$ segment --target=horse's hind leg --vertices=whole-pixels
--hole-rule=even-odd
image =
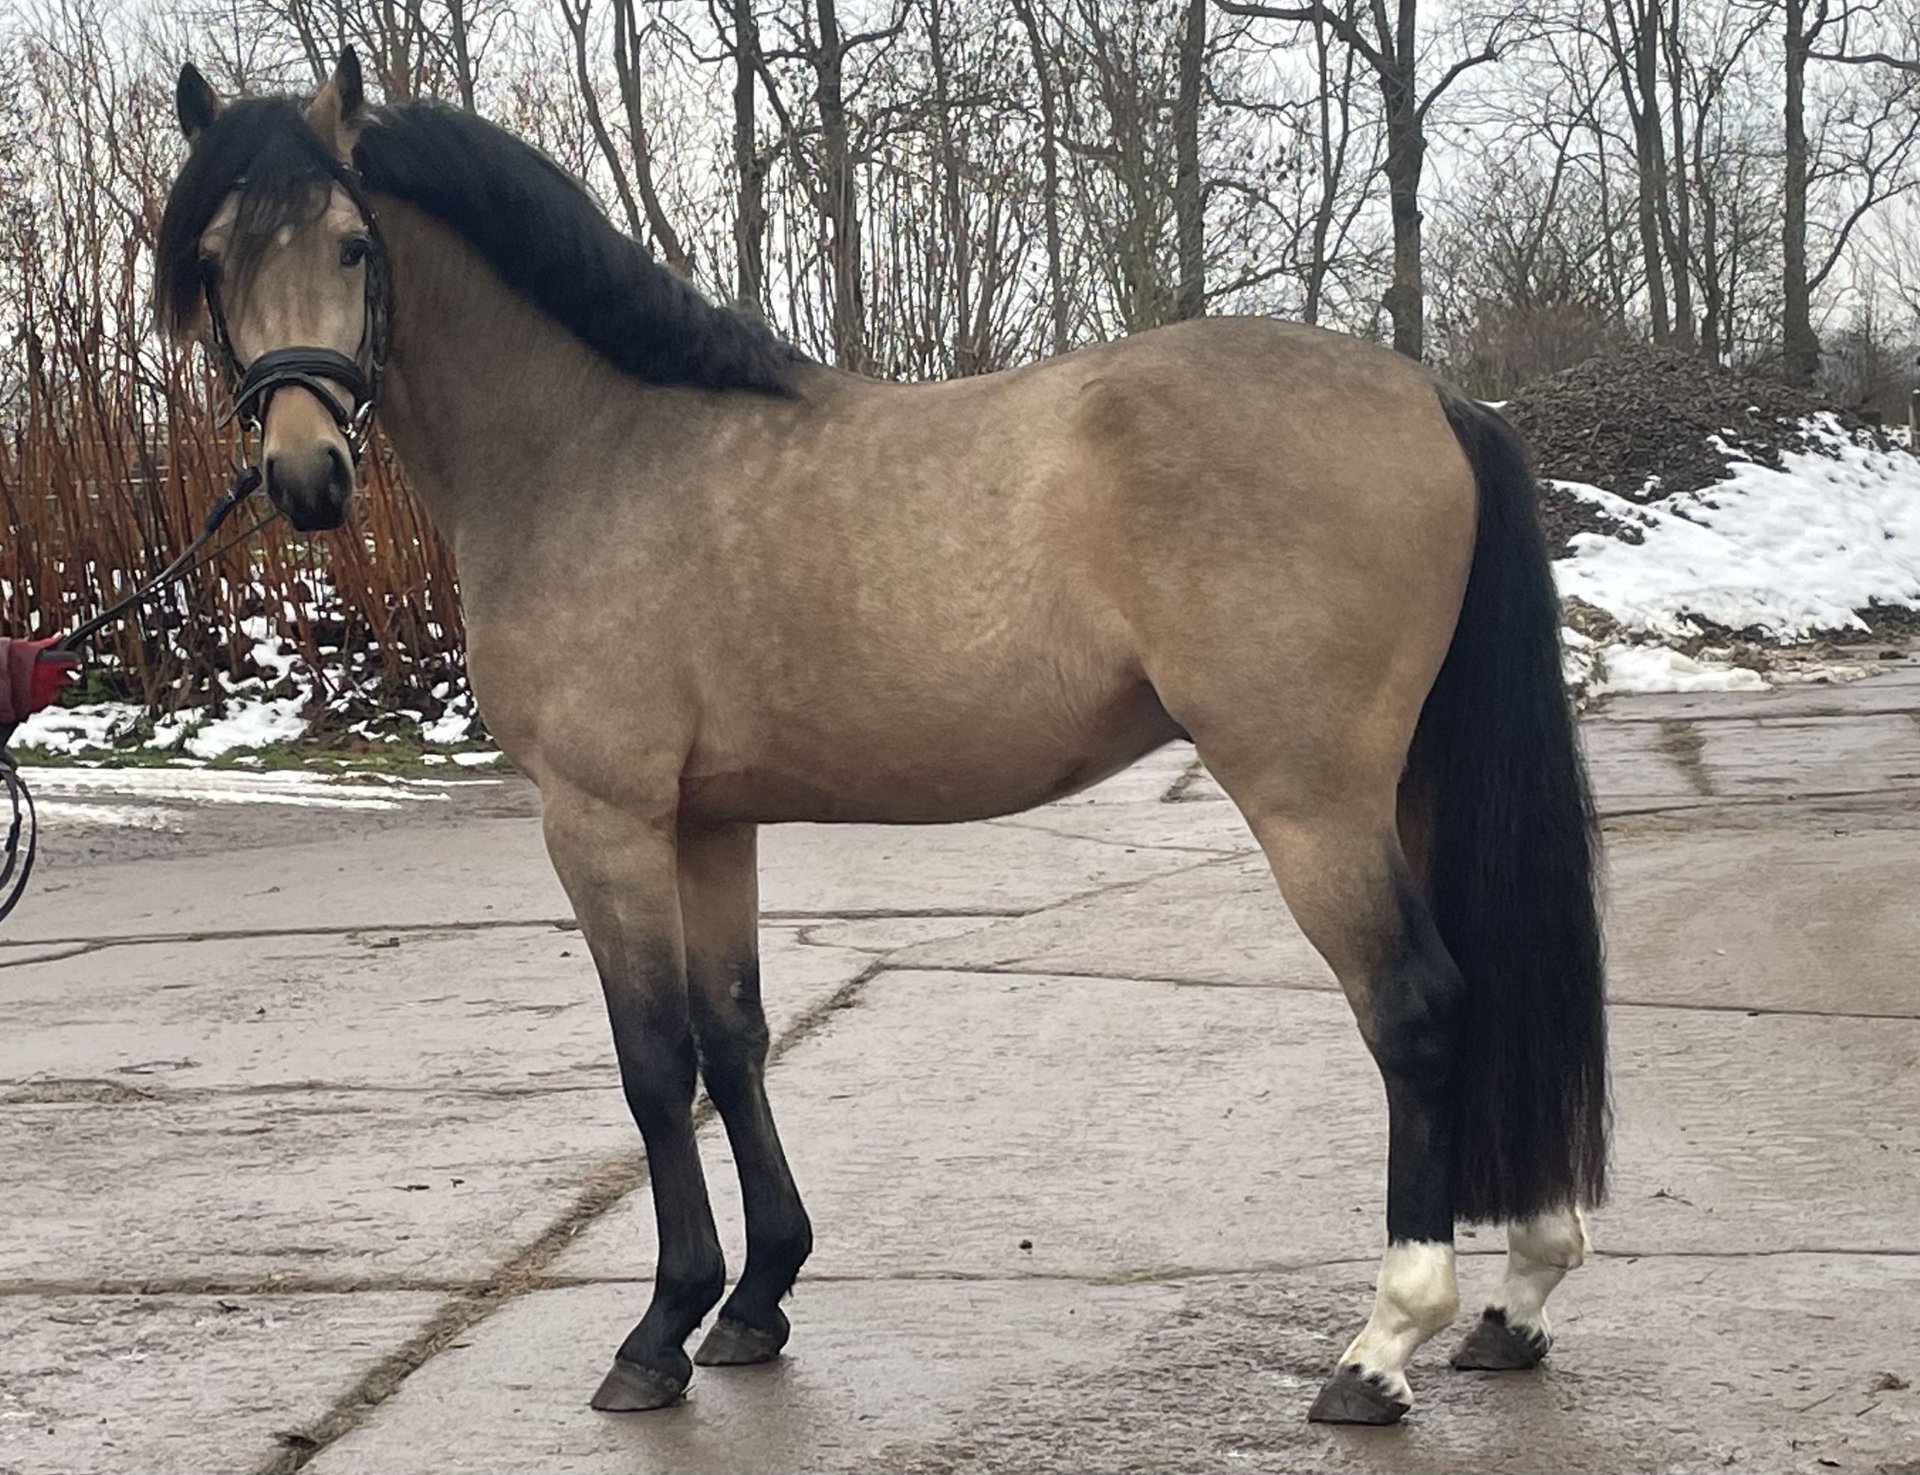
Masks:
[[[681,830],[679,881],[693,1022],[706,1089],[728,1133],[743,1192],[748,1250],[743,1273],[694,1359],[700,1365],[731,1365],[764,1362],[779,1354],[790,1327],[780,1305],[812,1247],[810,1224],[782,1149],[766,1095],[764,1072],[769,1037],[761,1001],[757,944],[756,834],[751,825]]]
[[[1451,1359],[1455,1368],[1500,1371],[1533,1368],[1546,1356],[1553,1342],[1544,1302],[1568,1272],[1580,1266],[1589,1247],[1584,1222],[1577,1208],[1564,1208],[1509,1225],[1508,1248],[1503,1277],[1480,1319]]]
[[[628,1411],[656,1408],[679,1399],[693,1371],[682,1344],[724,1292],[726,1276],[695,1141],[692,1112],[696,1073],[676,880],[676,845],[671,821],[641,817],[570,790],[543,791],[545,829],[550,854],[570,898],[597,966],[606,999],[624,1091],[645,1145],[658,1233],[658,1259],[651,1300],[591,1402],[597,1410]]]
[[[1384,775],[1356,791],[1343,781],[1271,785],[1267,774],[1246,775],[1209,757],[1210,766],[1246,815],[1299,926],[1335,972],[1384,1081],[1390,1118],[1386,1222],[1388,1244],[1380,1265],[1372,1314],[1312,1406],[1309,1418],[1325,1422],[1392,1423],[1413,1404],[1405,1369],[1417,1348],[1452,1321],[1457,1309],[1450,1172],[1453,1123],[1449,1095],[1458,1052],[1462,981],[1440,938],[1404,857],[1395,824],[1394,780]]]

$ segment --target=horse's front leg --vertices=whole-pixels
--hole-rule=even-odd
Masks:
[[[739,1174],[746,1221],[747,1254],[744,1270],[694,1360],[704,1366],[765,1362],[780,1353],[790,1327],[780,1306],[813,1246],[810,1224],[784,1155],[766,1093],[765,1068],[769,1037],[761,1000],[757,941],[758,911],[755,828],[750,825],[682,826],[679,839],[679,882],[693,1023],[707,1092],[726,1129]]]
[[[658,1260],[651,1301],[591,1401],[596,1410],[623,1411],[658,1408],[679,1399],[690,1380],[693,1366],[682,1345],[723,1293],[726,1275],[695,1140],[692,1113],[696,1071],[678,893],[675,832],[671,811],[655,816],[616,807],[575,791],[544,792],[544,823],[549,852],[571,900],[602,981],[625,1095],[645,1144],[658,1231]]]

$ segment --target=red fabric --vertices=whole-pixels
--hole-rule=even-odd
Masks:
[[[41,660],[41,652],[57,643],[56,639],[25,640],[0,637],[0,724],[18,723],[54,701],[78,663],[69,655]]]

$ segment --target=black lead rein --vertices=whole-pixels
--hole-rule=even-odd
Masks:
[[[164,570],[107,609],[80,624],[49,649],[42,659],[57,659],[73,656],[83,642],[136,606],[225,550],[217,549],[203,559],[195,559],[233,511],[263,483],[259,466],[249,464],[238,468],[226,492],[209,511],[198,534]],[[270,520],[271,513],[248,530],[247,536]]]

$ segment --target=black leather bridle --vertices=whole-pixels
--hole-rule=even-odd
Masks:
[[[298,387],[309,391],[331,415],[346,441],[356,466],[362,458],[378,403],[388,357],[393,295],[386,249],[375,215],[350,177],[336,176],[358,210],[365,230],[366,252],[364,259],[365,308],[362,339],[353,357],[327,347],[300,345],[268,350],[243,367],[234,349],[220,297],[217,272],[207,271],[203,285],[212,343],[228,385],[232,404],[221,424],[238,420],[252,435],[259,436],[271,396],[283,387]],[[351,404],[344,407],[329,386],[346,389]]]

